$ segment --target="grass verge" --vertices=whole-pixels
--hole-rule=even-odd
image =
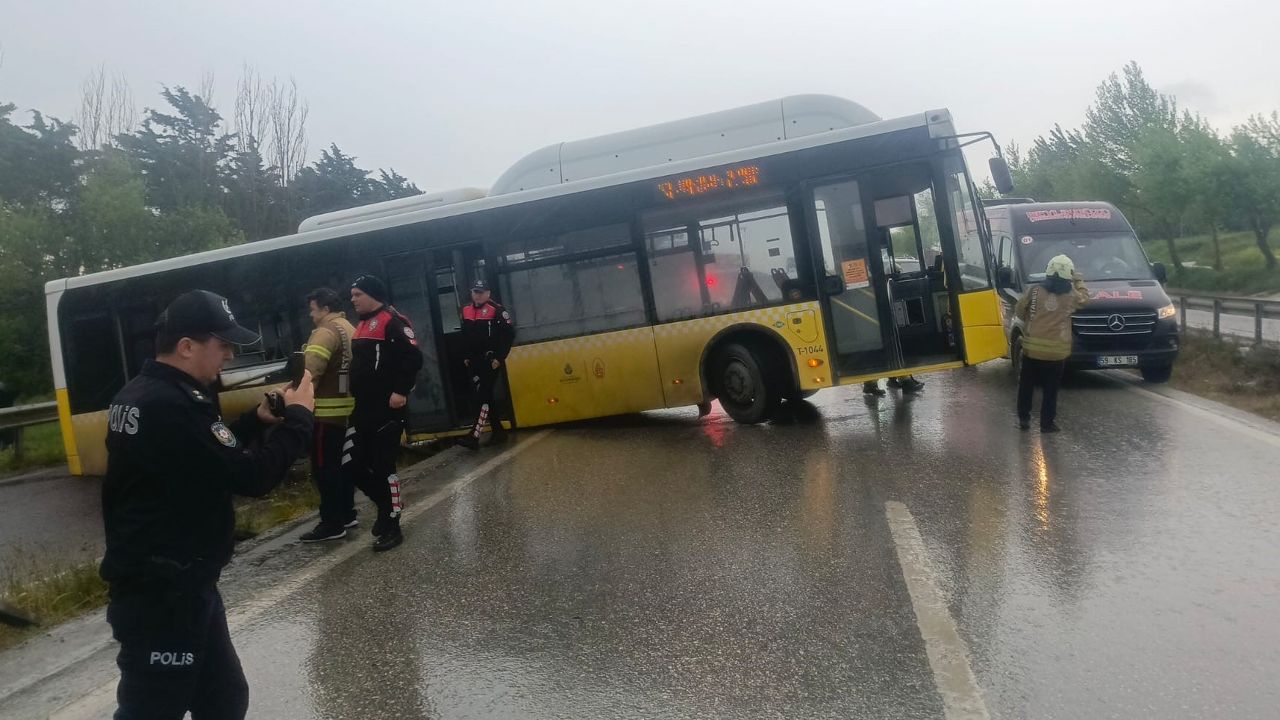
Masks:
[[[1221,233],[1219,243],[1222,255],[1222,270],[1215,270],[1212,241],[1208,235],[1188,236],[1175,240],[1181,260],[1185,263],[1195,262],[1195,266],[1178,271],[1169,266],[1169,285],[1178,289],[1244,295],[1280,293],[1280,271],[1267,270],[1261,253],[1251,232]],[[1151,260],[1170,264],[1166,241],[1147,239],[1143,244]],[[1274,252],[1280,253],[1280,234],[1273,232],[1269,240]]]
[[[1270,347],[1247,348],[1224,340],[1216,340],[1204,334],[1191,332],[1182,334],[1182,345],[1170,382],[1174,388],[1216,401],[1276,421],[1280,421],[1280,350]]]
[[[23,442],[23,454],[21,458],[16,457],[14,449],[10,444],[4,450],[0,450],[0,475],[36,468],[56,465],[66,463],[66,458],[59,425],[55,422],[31,426],[24,429]],[[15,430],[7,430],[0,433],[15,433]]]
[[[50,558],[38,552],[24,550],[14,554],[18,559],[0,567],[0,598],[25,614],[37,618],[41,626],[21,628],[0,624],[0,651],[17,645],[39,633],[82,614],[99,608],[107,602],[107,585],[99,578],[97,561],[70,563]],[[301,464],[292,469],[281,486],[265,498],[236,498],[237,524],[235,535],[237,540],[247,539],[313,511],[318,507],[319,497],[305,464]]]
[[[265,498],[236,498],[236,525],[235,536],[237,540],[252,538],[270,529],[314,511],[319,507],[320,497],[315,485],[310,478],[309,468],[304,462],[290,470],[283,483]]]
[[[24,552],[0,570],[0,595],[10,604],[42,623],[37,627],[21,628],[0,624],[0,650],[19,644],[34,634],[99,607],[107,601],[107,585],[99,578],[97,563],[93,561],[70,564],[51,561],[34,553]]]

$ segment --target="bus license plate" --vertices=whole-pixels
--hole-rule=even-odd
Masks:
[[[1098,357],[1098,367],[1130,367],[1138,365],[1138,357],[1131,355],[1115,355],[1113,356],[1102,356]]]

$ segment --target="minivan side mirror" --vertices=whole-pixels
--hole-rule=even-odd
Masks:
[[[1014,279],[1012,269],[1006,266],[1002,266],[997,269],[996,278],[997,286],[1003,288],[1012,288],[1014,285]]]
[[[1014,191],[1014,185],[1010,170],[1006,162],[1003,157],[994,157],[989,160],[989,166],[993,182],[999,192],[1003,195],[1008,195]]]
[[[1166,267],[1160,262],[1156,262],[1151,265],[1151,268],[1156,279],[1163,284],[1167,283],[1168,279]]]
[[[843,278],[836,275],[825,275],[822,281],[822,290],[825,295],[837,295],[842,293],[847,289]]]

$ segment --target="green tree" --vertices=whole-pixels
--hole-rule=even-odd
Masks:
[[[1191,197],[1188,187],[1184,148],[1177,134],[1168,128],[1150,127],[1139,134],[1131,153],[1135,169],[1131,176],[1134,189],[1132,205],[1141,214],[1140,219],[1151,235],[1166,241],[1171,261],[1176,271],[1183,269],[1176,243],[1181,231]]]
[[[17,107],[12,104],[0,104],[0,200],[29,204],[49,204],[65,200],[75,192],[78,178],[77,169],[80,153],[75,143],[76,126],[47,117],[37,111],[32,113],[32,122],[24,128],[14,124],[10,117]]]
[[[1097,159],[1120,175],[1128,175],[1138,170],[1135,150],[1144,132],[1153,128],[1177,131],[1179,118],[1176,100],[1158,92],[1148,83],[1140,66],[1135,62],[1130,62],[1122,69],[1122,78],[1113,73],[1097,88],[1095,103],[1086,112],[1086,118],[1082,128],[1083,138],[1098,150]]]
[[[1209,124],[1198,116],[1186,115],[1179,133],[1183,148],[1182,179],[1188,194],[1187,217],[1193,224],[1207,229],[1210,233],[1214,256],[1213,269],[1222,271],[1222,263],[1219,231],[1228,222],[1233,211],[1232,188],[1236,181],[1235,174],[1238,166],[1234,161],[1228,148]]]
[[[1232,188],[1238,210],[1255,236],[1255,240],[1269,270],[1277,269],[1277,261],[1268,241],[1269,233],[1280,217],[1280,114],[1273,113],[1269,116],[1254,116],[1233,131],[1231,143],[1236,165],[1235,182]]]
[[[139,130],[135,133],[118,136],[119,144],[143,174],[147,185],[149,205],[164,213],[190,206],[222,207],[224,196],[224,173],[232,154],[232,137],[219,132],[222,117],[200,97],[181,87],[170,89],[166,86],[161,95],[174,111],[172,115],[149,108]]]
[[[354,164],[357,158],[345,154],[333,143],[329,148],[322,151],[320,160],[301,171],[292,186],[298,194],[303,217],[419,194],[420,190],[413,184],[393,170],[389,173],[382,171],[380,179],[371,179],[368,172]]]

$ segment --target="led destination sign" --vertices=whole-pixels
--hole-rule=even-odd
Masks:
[[[758,186],[761,182],[761,172],[757,165],[735,167],[712,173],[675,178],[658,183],[657,188],[662,195],[670,200],[698,197],[712,193],[721,192],[741,187]]]

